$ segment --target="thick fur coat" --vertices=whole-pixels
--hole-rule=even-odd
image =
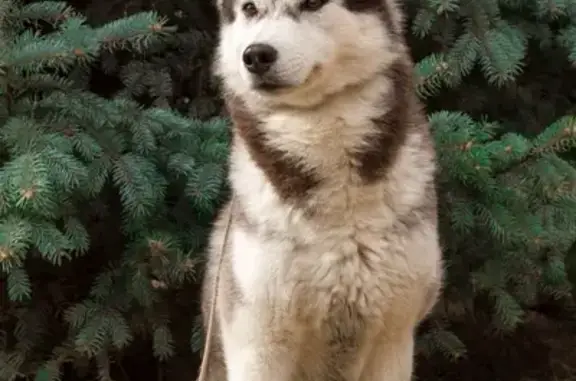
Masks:
[[[220,0],[218,6],[222,21],[214,71],[221,78],[228,111],[234,122],[229,176],[235,196],[229,237],[225,247],[217,301],[211,299],[230,204],[225,207],[216,223],[211,237],[202,303],[206,327],[211,304],[216,303],[215,327],[209,352],[208,381],[409,381],[412,375],[415,328],[435,304],[442,284],[441,252],[438,241],[435,181],[435,153],[423,108],[413,92],[412,63],[403,36],[401,10],[393,0]],[[252,44],[265,44],[256,54],[246,53]]]

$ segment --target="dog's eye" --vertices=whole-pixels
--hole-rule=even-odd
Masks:
[[[258,10],[256,6],[253,2],[247,2],[243,4],[242,9],[242,10],[246,17],[250,18],[254,17],[258,14]]]
[[[327,0],[304,0],[301,4],[300,8],[304,11],[315,11],[321,8],[326,4]]]

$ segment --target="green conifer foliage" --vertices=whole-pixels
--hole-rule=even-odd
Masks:
[[[103,51],[120,48],[143,52],[150,45],[161,41],[171,30],[155,12],[138,13],[94,28],[87,25],[84,18],[62,2],[42,1],[25,5],[3,0],[0,15],[0,281],[7,291],[0,298],[0,380],[12,380],[19,376],[32,377],[40,370],[44,380],[59,380],[62,363],[97,364],[99,379],[109,380],[112,355],[126,348],[140,335],[152,337],[154,355],[162,361],[173,354],[175,340],[171,332],[169,308],[175,303],[167,297],[193,276],[208,228],[224,189],[224,168],[227,150],[226,122],[217,118],[204,122],[183,118],[170,110],[155,108],[144,109],[132,100],[120,98],[105,99],[85,91],[76,80],[76,68],[91,65]]]
[[[133,0],[128,3],[124,0],[93,0],[82,5],[89,22],[93,25],[98,25],[123,15],[153,9],[169,20],[169,24],[177,26],[177,31],[169,35],[160,43],[150,46],[144,54],[128,54],[124,51],[104,53],[101,57],[98,75],[107,84],[105,89],[93,87],[96,93],[113,92],[132,98],[143,104],[151,104],[161,107],[172,107],[187,116],[203,119],[220,114],[222,103],[210,63],[217,36],[218,17],[213,3],[200,0],[156,0],[152,2],[144,0]],[[117,86],[108,86],[112,82],[117,82]]]
[[[439,155],[440,218],[447,273],[444,296],[421,339],[421,350],[427,354],[439,351],[455,359],[465,354],[466,347],[450,329],[452,322],[470,322],[471,317],[487,316],[496,331],[510,331],[523,322],[525,311],[546,297],[573,305],[568,265],[575,260],[570,250],[576,241],[576,170],[573,149],[576,145],[575,75],[570,67],[576,63],[576,2],[556,0],[427,0],[408,2],[410,34],[416,64],[417,92],[426,103]]]

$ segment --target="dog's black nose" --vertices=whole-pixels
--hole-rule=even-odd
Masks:
[[[267,44],[256,43],[248,46],[243,53],[243,61],[248,71],[254,74],[262,75],[267,72],[277,59],[278,53],[276,49]]]

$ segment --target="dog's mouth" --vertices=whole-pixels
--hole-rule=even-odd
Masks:
[[[276,96],[283,95],[302,88],[308,87],[319,75],[321,71],[321,65],[316,65],[306,77],[302,83],[288,83],[273,75],[253,76],[251,79],[251,85],[253,89],[265,95]]]
[[[276,93],[288,90],[294,86],[276,80],[264,78],[255,78],[252,85],[255,90],[260,91],[266,93]]]

